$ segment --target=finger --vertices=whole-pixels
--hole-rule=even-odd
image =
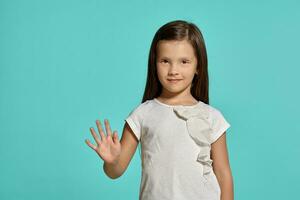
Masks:
[[[90,130],[92,134],[93,137],[98,145],[100,145],[100,141],[101,142],[93,128],[92,126],[90,129]]]
[[[114,131],[113,137],[113,141],[116,145],[117,142],[119,142],[119,140],[118,136],[117,131]]]
[[[93,149],[94,150],[98,149],[97,148],[95,145],[91,144],[91,143],[87,138],[85,141],[87,145]]]
[[[105,120],[105,125],[107,136],[111,137],[111,129],[109,123],[109,122],[106,118]]]
[[[96,120],[97,127],[98,129],[99,134],[100,132],[101,140],[106,140],[104,132],[102,128],[102,126],[100,120]]]

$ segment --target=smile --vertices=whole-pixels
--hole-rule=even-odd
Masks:
[[[180,81],[182,79],[168,79],[167,78],[168,82],[172,83],[176,83]]]

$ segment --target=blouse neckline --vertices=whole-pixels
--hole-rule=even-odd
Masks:
[[[154,101],[159,104],[163,106],[172,108],[177,107],[192,108],[193,108],[200,104],[201,102],[202,101],[198,101],[196,104],[190,105],[172,105],[164,103],[160,101],[156,98],[153,98]]]

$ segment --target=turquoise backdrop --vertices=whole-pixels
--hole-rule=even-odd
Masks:
[[[145,85],[148,55],[151,41],[157,29],[169,21],[182,18],[198,25],[205,38],[208,55],[210,82],[210,105],[220,109],[231,125],[227,132],[227,141],[234,182],[235,200],[295,199],[299,198],[300,159],[299,86],[300,4],[297,0],[273,1],[269,0],[255,1],[198,1],[194,0],[176,1],[172,0],[160,1],[149,0],[137,1],[57,0],[46,1],[30,0],[0,0],[0,176],[0,200],[70,199],[74,200],[91,199],[138,199],[141,170],[139,152],[137,151],[124,175],[118,179],[113,180],[107,177],[102,169],[103,161],[83,142],[87,138],[94,142],[89,130],[90,126],[96,128],[95,119],[109,119],[112,127],[121,136],[124,120],[132,109],[140,103]]]

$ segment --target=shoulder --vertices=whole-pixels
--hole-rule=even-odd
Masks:
[[[147,100],[144,102],[134,106],[131,111],[130,114],[134,114],[133,113],[137,115],[143,115],[149,112],[149,110],[151,110],[152,105],[151,100]]]
[[[212,129],[211,136],[211,141],[209,142],[213,143],[231,126],[230,124],[224,116],[220,109],[211,105],[206,104],[204,105],[207,109],[208,113],[208,122],[209,120],[211,131]]]
[[[229,124],[220,108],[218,107],[213,106],[205,103],[204,102],[200,102],[200,104],[203,112],[204,110],[205,112],[207,117],[212,127],[217,125],[218,124]]]
[[[221,110],[217,107],[207,104],[203,102],[199,102],[202,104],[200,104],[202,108],[206,108],[205,109],[208,113],[210,118],[216,117],[217,116],[221,114],[222,116],[222,114]]]
[[[218,131],[220,130],[224,131],[228,128],[230,127],[230,123],[227,120],[220,108],[216,107],[206,104],[208,108],[209,112],[209,118],[211,123],[211,127],[216,130]]]
[[[209,105],[209,110],[211,118],[212,117],[222,114],[221,110],[219,108]]]

